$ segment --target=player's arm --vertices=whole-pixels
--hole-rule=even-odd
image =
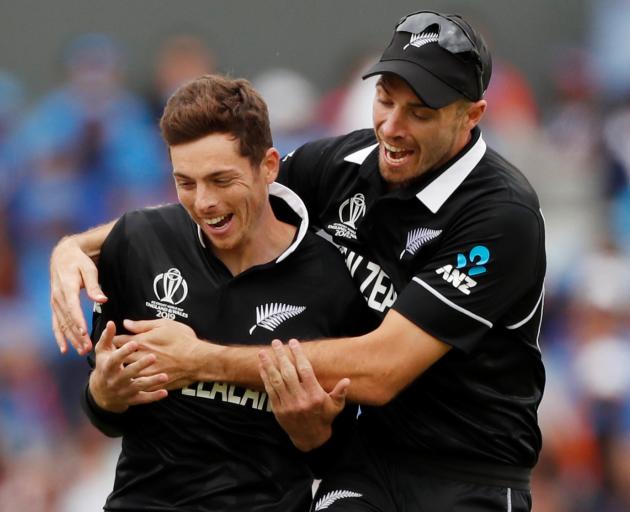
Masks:
[[[79,354],[83,355],[91,350],[92,344],[87,331],[87,325],[80,306],[80,289],[85,287],[88,297],[95,302],[102,303],[107,300],[98,283],[98,274],[95,262],[99,257],[102,244],[114,226],[115,220],[107,224],[97,227],[82,233],[63,238],[52,251],[50,263],[52,326],[55,338],[61,352],[65,353],[67,349],[67,339]]]
[[[315,374],[324,389],[331,390],[344,378],[349,378],[351,382],[347,391],[347,398],[354,402],[373,405],[382,405],[390,401],[403,389],[449,351],[451,347],[425,332],[416,325],[394,310],[390,310],[379,327],[367,334],[356,337],[325,340],[302,343],[303,352],[312,365]],[[236,349],[229,347],[220,347],[217,359],[222,364],[216,365],[225,374],[226,380],[242,379],[242,373],[236,369],[234,358],[248,367],[245,353],[239,356]],[[201,369],[203,380],[212,376]]]
[[[393,309],[387,315],[379,327],[371,332],[362,336],[306,342],[302,346],[305,356],[311,363],[317,378],[325,390],[331,391],[341,379],[350,378],[351,382],[347,395],[349,400],[360,403],[378,405],[386,403],[449,350],[450,346],[428,334]],[[115,344],[120,346],[133,340],[139,348],[127,361],[132,362],[148,352],[155,354],[158,359],[142,375],[161,372],[166,373],[169,378],[167,387],[171,389],[196,381],[228,381],[251,387],[262,388],[263,383],[259,374],[258,353],[268,347],[222,346],[198,339],[188,326],[171,320],[131,321],[125,320],[125,328],[136,335],[132,336],[126,335],[116,337]]]

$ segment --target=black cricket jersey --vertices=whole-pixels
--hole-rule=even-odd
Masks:
[[[378,145],[372,130],[362,130],[304,145],[283,159],[279,180],[298,193],[307,206],[312,224],[325,231],[339,248],[352,275],[370,307],[382,316],[392,307],[428,333],[454,348],[384,407],[363,407],[359,425],[370,446],[381,446],[413,464],[426,460],[460,460],[527,468],[534,466],[542,443],[537,421],[537,408],[542,396],[545,377],[538,341],[543,299],[543,281],[546,268],[543,219],[536,195],[524,175],[487,146],[476,128],[468,145],[448,164],[423,176],[413,185],[389,191],[378,170]]]
[[[356,335],[374,328],[379,319],[366,306],[335,247],[308,230],[308,218],[303,202],[287,188],[275,183],[270,186],[270,200],[277,218],[299,226],[293,243],[273,262],[257,265],[234,277],[209,248],[201,231],[180,204],[136,211],[122,216],[104,243],[99,263],[100,284],[109,299],[94,316],[93,339],[98,339],[108,319],[114,320],[120,333],[123,319],[171,318],[191,326],[198,337],[225,344],[268,344],[273,339],[308,339]],[[312,475],[302,453],[294,447],[273,416],[266,393],[222,382],[200,382],[170,393],[166,399],[150,404],[130,407],[123,415],[116,415],[123,440],[113,491],[107,499],[106,510],[181,511],[253,511],[286,512],[307,510],[311,499]]]

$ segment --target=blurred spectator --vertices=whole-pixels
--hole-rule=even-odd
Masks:
[[[120,438],[112,439],[105,437],[92,426],[86,419],[80,425],[75,434],[73,441],[65,450],[67,457],[65,464],[70,472],[77,477],[71,482],[65,481],[59,486],[58,505],[54,508],[54,512],[79,512],[100,510],[113,488],[116,464],[120,450]]]
[[[483,123],[484,137],[500,147],[504,142],[511,146],[512,141],[528,135],[538,127],[539,117],[537,105],[532,91],[525,77],[515,65],[494,55],[492,65],[492,76],[485,97],[489,104]]]
[[[544,119],[544,129],[550,143],[565,154],[579,165],[592,167],[599,162],[595,160],[601,147],[601,114],[597,105],[598,92],[592,57],[585,48],[575,47],[560,47],[553,53],[549,63],[551,82],[553,89],[553,102]]]
[[[16,154],[15,126],[19,121],[24,101],[23,88],[19,81],[11,74],[0,69],[0,298],[14,295],[17,291],[16,270],[16,263],[13,245],[8,232],[8,201],[12,194],[17,169]]]
[[[316,89],[305,77],[294,71],[286,69],[270,69],[253,78],[252,83],[265,99],[268,106],[274,146],[278,149],[281,155],[289,153],[304,143],[319,137],[323,135],[323,130],[318,126],[316,118],[316,108],[318,97]]]
[[[616,102],[626,99],[630,96],[630,46],[628,42],[628,34],[630,30],[630,0],[598,0],[586,3],[590,8],[587,17],[591,24],[590,29],[592,51],[597,57],[594,62],[596,72],[595,77],[607,101]]]
[[[149,94],[152,112],[152,116],[156,123],[162,115],[163,108],[167,100],[176,89],[183,84],[204,74],[216,72],[216,58],[210,47],[198,36],[192,33],[178,33],[169,36],[161,43],[157,51],[152,88]]]
[[[319,115],[328,134],[333,135],[344,134],[357,129],[372,127],[372,106],[375,90],[375,85],[378,80],[377,76],[363,80],[362,75],[380,58],[380,51],[377,53],[365,49],[357,53],[345,64],[342,73],[343,78],[340,84],[327,93],[322,99],[319,106]]]
[[[542,429],[545,435],[545,447],[540,474],[550,471],[548,486],[553,486],[565,510],[573,512],[590,511],[619,512],[626,509],[618,506],[627,502],[627,489],[618,485],[629,476],[619,472],[623,465],[618,459],[618,444],[630,436],[630,425],[625,419],[630,406],[630,335],[624,320],[630,307],[630,260],[618,251],[612,242],[602,243],[598,249],[582,254],[575,260],[567,283],[566,294],[568,300],[565,317],[565,328],[556,330],[547,340],[547,348],[543,351],[550,376],[546,394],[540,412]],[[538,486],[545,488],[547,484],[543,480]]]
[[[607,158],[606,164],[607,188],[606,192],[611,202],[611,227],[625,253],[630,256],[630,103],[621,106],[610,113],[604,122],[603,135]]]
[[[43,96],[27,114],[17,133],[19,173],[14,176],[12,196],[8,198],[9,230],[17,255],[20,295],[32,306],[32,322],[39,327],[44,350],[53,349],[48,339],[50,332],[47,275],[47,263],[50,250],[59,237],[94,225],[131,208],[160,202],[168,183],[163,170],[164,158],[155,123],[150,122],[147,108],[141,100],[125,89],[123,81],[123,54],[110,37],[99,34],[89,34],[75,38],[65,53],[67,83]]]

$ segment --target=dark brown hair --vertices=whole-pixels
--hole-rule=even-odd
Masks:
[[[272,145],[272,139],[267,106],[260,95],[247,80],[230,78],[216,74],[202,76],[182,86],[169,98],[160,121],[161,134],[166,143],[170,146],[192,142],[214,133],[232,134],[238,141],[241,155],[249,159],[253,166],[259,165],[265,153]]]

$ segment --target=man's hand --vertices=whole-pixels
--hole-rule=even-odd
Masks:
[[[138,321],[124,320],[124,327],[134,335],[121,335],[115,337],[114,342],[115,347],[123,347],[130,343],[134,343],[136,350],[130,352],[125,362],[134,364],[151,353],[155,358],[154,362],[143,370],[139,375],[146,377],[160,373],[167,374],[168,378],[162,385],[167,389],[179,389],[197,380],[196,371],[200,361],[197,350],[200,346],[207,343],[197,338],[193,329],[182,323],[171,320],[161,319]]]
[[[93,398],[97,405],[103,409],[111,412],[122,413],[131,405],[149,403],[162,399],[167,396],[167,392],[162,385],[168,378],[166,374],[160,373],[146,377],[140,376],[141,372],[155,362],[155,356],[150,354],[143,356],[133,363],[125,366],[123,361],[137,349],[137,343],[131,342],[118,349],[112,343],[116,332],[114,323],[110,321],[107,325],[95,347],[96,357],[96,366],[89,379],[89,387]]]
[[[81,309],[80,300],[80,288],[85,288],[88,296],[91,300],[99,303],[103,303],[108,300],[98,285],[98,273],[95,264],[83,251],[73,237],[66,237],[60,241],[51,254],[50,265],[52,322],[53,333],[60,350],[64,354],[67,350],[67,339],[80,355],[84,355],[91,350],[92,344],[87,331],[87,325]]]
[[[340,380],[329,394],[321,386],[316,377],[310,363],[297,340],[291,339],[288,344],[295,361],[295,365],[291,360],[283,344],[277,339],[272,342],[272,353],[264,350],[259,353],[259,370],[276,419],[287,433],[296,447],[305,452],[321,446],[331,437],[333,420],[344,408],[346,395],[350,380],[346,378]]]

